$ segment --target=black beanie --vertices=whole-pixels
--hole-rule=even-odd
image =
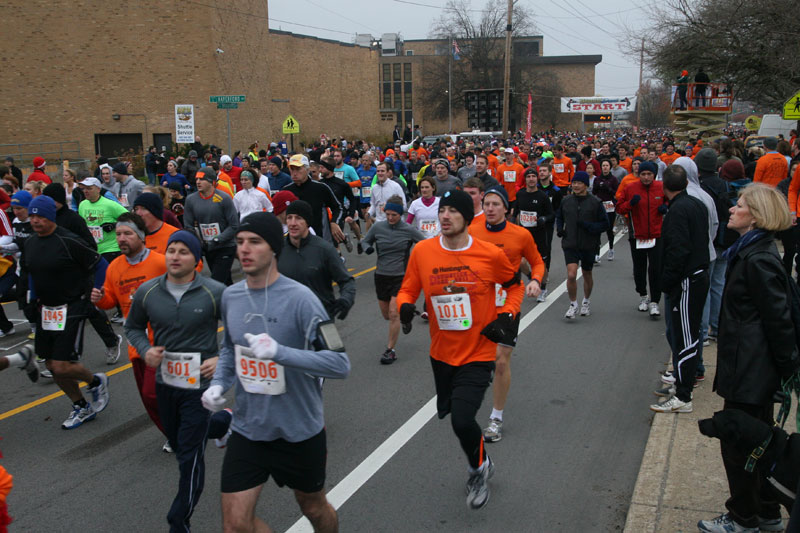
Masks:
[[[294,214],[304,218],[310,228],[313,224],[313,211],[310,204],[302,200],[296,200],[289,205],[286,210],[286,215]]]
[[[55,201],[63,205],[67,205],[66,196],[66,192],[62,184],[58,183],[51,183],[46,186],[43,191],[43,194],[50,197]]]
[[[474,210],[472,197],[466,192],[459,190],[451,190],[453,191],[448,191],[440,198],[439,207],[450,206],[454,208],[461,213],[465,220],[467,227],[471,223],[474,217]]]
[[[247,215],[240,223],[236,234],[245,231],[253,232],[263,238],[270,246],[277,257],[279,257],[283,244],[283,230],[282,225],[278,219],[272,214],[267,212],[255,212]]]
[[[134,208],[137,206],[141,206],[148,210],[155,217],[159,220],[163,220],[163,216],[164,206],[159,196],[154,193],[143,193],[138,196],[134,202]]]

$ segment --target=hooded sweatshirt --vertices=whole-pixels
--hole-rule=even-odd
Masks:
[[[687,193],[703,202],[708,212],[709,246],[709,260],[713,262],[716,258],[716,252],[714,246],[714,241],[718,230],[719,222],[714,201],[702,188],[699,181],[698,169],[694,161],[688,157],[679,157],[674,164],[681,166],[687,171],[688,180]]]

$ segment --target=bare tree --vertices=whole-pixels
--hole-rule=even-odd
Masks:
[[[647,128],[656,128],[665,126],[669,124],[670,102],[671,88],[658,82],[654,82],[650,80],[646,80],[643,84],[638,97],[638,110],[639,126]]]
[[[630,30],[622,45],[632,54],[638,55],[644,38],[644,53],[646,66],[662,81],[668,84],[674,83],[680,71],[686,69],[693,73],[702,66],[713,80],[731,84],[737,99],[749,100],[770,107],[779,107],[800,85],[800,56],[797,43],[800,36],[800,20],[782,0],[665,0],[654,10],[651,28]]]

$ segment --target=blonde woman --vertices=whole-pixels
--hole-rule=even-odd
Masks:
[[[73,210],[77,211],[77,205],[72,197],[73,191],[76,187],[77,175],[75,171],[69,168],[65,168],[63,171],[63,183],[65,190],[67,198],[68,203],[68,207]]]

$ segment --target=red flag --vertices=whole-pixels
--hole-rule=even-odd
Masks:
[[[526,143],[531,143],[532,133],[532,96],[530,92],[528,96],[527,119],[527,125],[525,139]]]

